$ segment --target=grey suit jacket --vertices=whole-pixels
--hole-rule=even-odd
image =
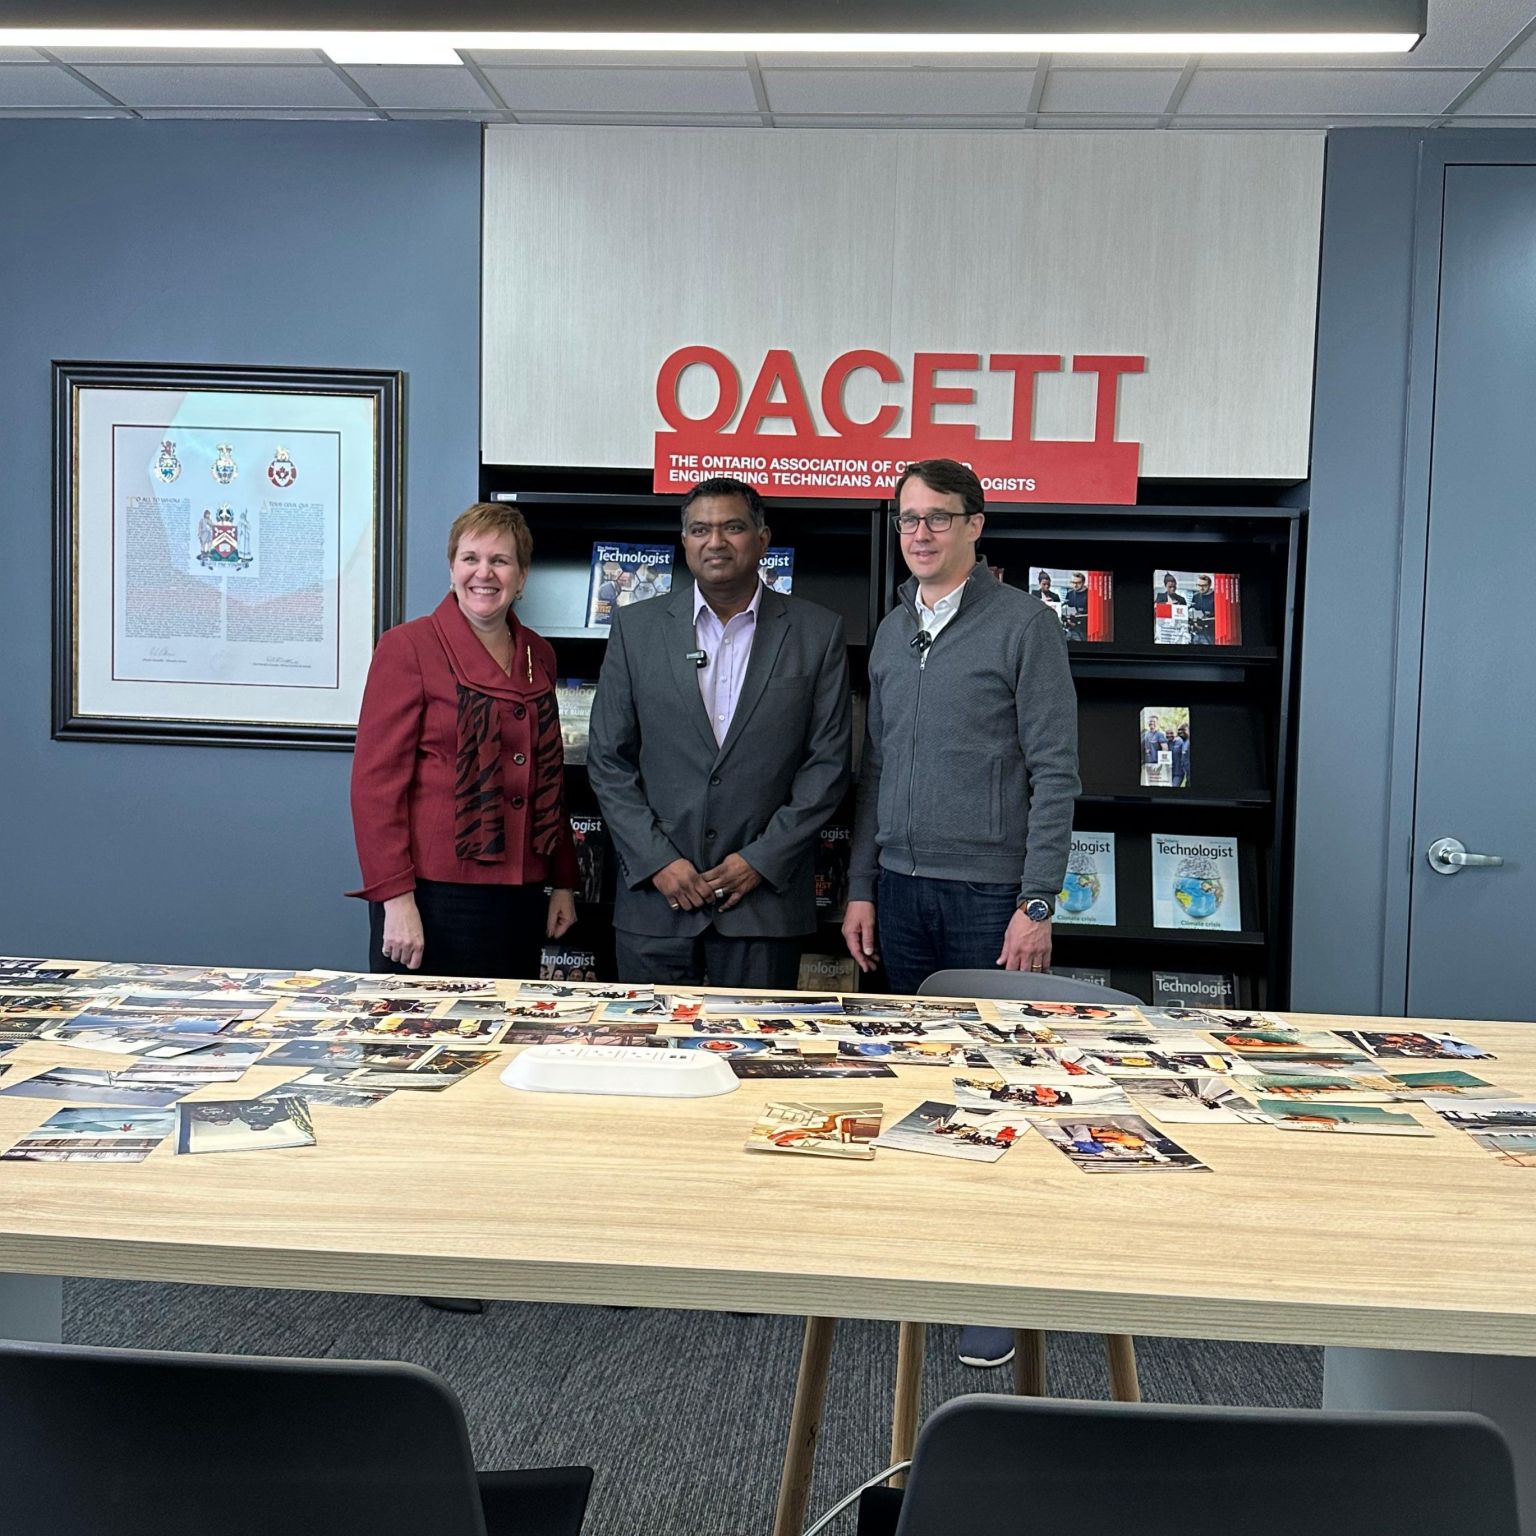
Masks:
[[[616,610],[591,716],[587,770],[618,855],[615,927],[650,936],[698,934],[712,921],[720,933],[740,937],[787,937],[815,929],[813,872],[816,836],[842,800],[850,778],[850,720],[846,648],[842,618],[817,605],[764,589],[742,691],[725,742],[717,745],[700,693],[693,617],[694,589],[689,583],[660,598]],[[762,883],[729,912],[674,912],[650,881],[655,872],[682,856],[707,870],[736,851],[762,876]]]

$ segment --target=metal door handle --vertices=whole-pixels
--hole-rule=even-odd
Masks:
[[[1480,867],[1498,867],[1504,864],[1502,856],[1468,852],[1463,844],[1456,838],[1440,838],[1432,844],[1427,851],[1428,860],[1437,873],[1452,876],[1463,868]]]

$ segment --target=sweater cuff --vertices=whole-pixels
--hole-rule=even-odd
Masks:
[[[399,873],[346,893],[347,897],[363,899],[372,902],[383,902],[400,895],[414,892],[416,884],[414,865]]]

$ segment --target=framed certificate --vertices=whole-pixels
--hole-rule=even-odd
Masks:
[[[55,614],[53,734],[56,739],[141,740],[180,744],[350,748],[354,737],[366,673],[377,636],[400,618],[402,500],[400,454],[403,377],[397,372],[55,362]]]

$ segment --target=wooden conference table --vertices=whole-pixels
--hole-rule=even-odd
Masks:
[[[1431,1138],[1305,1134],[1245,1125],[1170,1127],[1214,1172],[1087,1176],[1038,1137],[1027,1137],[995,1165],[883,1150],[869,1163],[748,1154],[742,1146],[760,1104],[771,1098],[880,1098],[889,1125],[925,1098],[945,1098],[949,1072],[906,1066],[894,1078],[809,1082],[745,1080],[728,1096],[690,1101],[529,1094],[504,1087],[492,1066],[441,1094],[397,1094],[370,1110],[315,1107],[316,1148],[176,1158],[168,1141],[138,1165],[0,1163],[0,1273],[723,1310],[1314,1344],[1536,1357],[1536,1171],[1504,1165],[1465,1134],[1435,1121]],[[1498,1057],[1467,1064],[1514,1096],[1536,1097],[1536,1026],[1461,1022],[1445,1025]],[[8,1056],[12,1078],[58,1062],[110,1066],[119,1059],[29,1041]],[[9,1144],[60,1106],[0,1096],[0,1146]],[[804,1467],[781,1503],[777,1532],[799,1531]],[[236,1088],[239,1097],[261,1092],[299,1070],[255,1067]],[[1286,1014],[1312,1028],[1382,1027],[1377,1020]],[[222,1084],[198,1090],[199,1099],[230,1096]]]

